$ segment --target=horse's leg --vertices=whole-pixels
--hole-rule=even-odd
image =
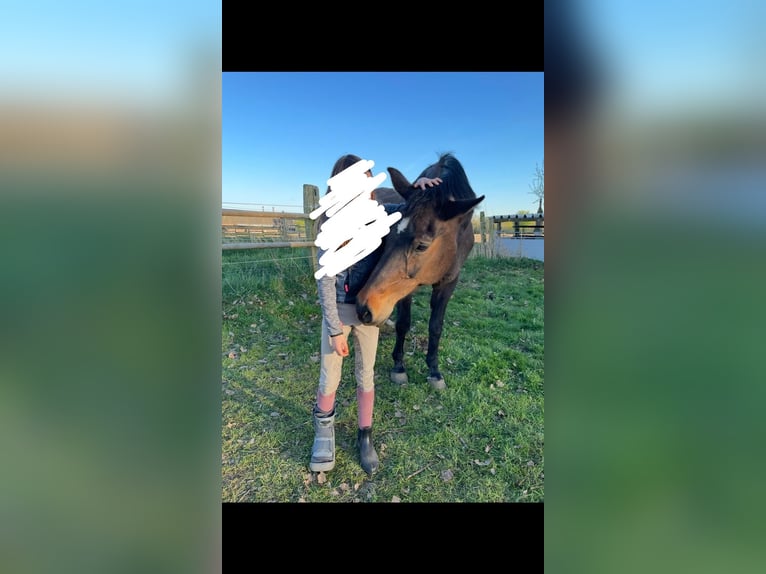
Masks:
[[[408,378],[404,364],[404,346],[405,338],[411,327],[411,310],[412,296],[410,295],[399,301],[396,306],[397,313],[396,324],[396,341],[392,356],[394,362],[394,366],[390,372],[390,377],[392,381],[399,384],[403,384],[408,382]]]
[[[428,381],[434,389],[442,389],[446,388],[446,384],[439,370],[439,346],[446,309],[448,303],[454,291],[457,284],[457,278],[449,283],[434,285],[430,302],[431,312],[429,323],[429,333],[428,348],[426,358],[426,362],[429,369]]]

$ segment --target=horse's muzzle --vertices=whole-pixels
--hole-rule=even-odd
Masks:
[[[373,323],[373,316],[367,305],[357,304],[356,309],[357,315],[359,319],[363,323],[368,325]]]

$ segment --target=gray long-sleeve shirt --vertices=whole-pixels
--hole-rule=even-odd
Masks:
[[[317,281],[317,285],[320,305],[323,317],[328,333],[332,336],[338,335],[342,333],[342,324],[339,318],[336,297],[336,278],[339,276],[330,276],[324,275]],[[324,251],[320,249],[319,258],[323,255]]]

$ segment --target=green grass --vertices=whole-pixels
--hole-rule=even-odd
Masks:
[[[382,326],[376,368],[376,397],[373,438],[382,466],[370,479],[359,466],[356,445],[356,406],[352,359],[344,361],[336,419],[336,466],[331,472],[318,474],[308,471],[313,432],[311,412],[318,382],[321,313],[308,249],[263,249],[223,252],[222,501],[229,502],[485,502],[544,501],[544,297],[543,262],[526,259],[468,259],[447,310],[440,349],[440,366],[448,387],[443,391],[433,390],[426,381],[425,355],[428,335],[429,288],[423,287],[413,296],[413,325],[404,348],[410,383],[399,386],[388,379],[395,334],[392,326]]]

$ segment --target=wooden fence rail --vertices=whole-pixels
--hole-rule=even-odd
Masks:
[[[240,250],[249,249],[272,248],[294,248],[315,247],[314,242],[312,241],[293,241],[279,242],[275,241],[273,242],[262,242],[240,243],[225,243],[221,246],[223,250]]]
[[[316,247],[313,242],[315,238],[315,221],[310,219],[309,214],[319,206],[319,191],[317,186],[305,184],[303,190],[304,200],[303,213],[271,212],[228,209],[222,209],[222,250],[228,250],[291,247],[311,247],[315,259]]]
[[[319,206],[319,191],[317,186],[306,184],[303,187],[303,213],[272,212],[222,209],[222,250],[233,250],[276,248],[311,248],[312,261],[316,271],[316,264],[317,247],[313,244],[316,237],[316,222],[310,219],[309,214]],[[495,241],[497,237],[503,236],[502,222],[513,221],[513,237],[544,237],[544,217],[542,213],[521,215],[487,216],[482,210],[479,223],[480,232],[475,234],[475,245],[470,256],[496,257]]]

